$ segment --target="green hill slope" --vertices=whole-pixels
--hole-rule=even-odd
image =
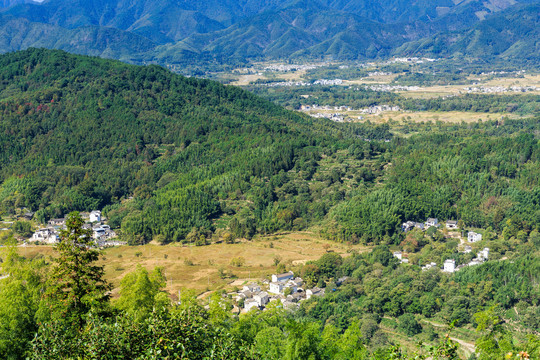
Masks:
[[[469,226],[500,231],[512,224],[513,233],[537,228],[540,217],[540,144],[534,134],[540,129],[538,119],[458,125],[429,124],[419,135],[394,140],[388,125],[340,123],[315,119],[286,110],[243,90],[209,81],[177,76],[157,66],[139,67],[102,59],[72,55],[59,51],[31,50],[0,56],[0,216],[8,215],[23,207],[37,211],[36,216],[42,221],[76,210],[104,209],[112,227],[119,227],[131,244],[156,239],[163,241],[206,241],[230,231],[234,237],[250,237],[254,234],[317,227],[329,238],[343,241],[400,243],[404,238],[399,225],[406,220],[425,220],[428,216],[443,219],[463,219]],[[489,107],[488,97],[470,98],[461,101],[475,101]]]
[[[109,214],[126,232],[141,235],[146,239],[162,234],[165,240],[181,240],[194,228],[206,231],[214,229],[213,221],[223,215],[227,220],[236,213],[242,213],[241,219],[265,232],[292,227],[294,219],[303,218],[297,225],[301,227],[315,219],[321,219],[341,184],[328,188],[324,195],[312,197],[306,192],[308,181],[318,169],[317,163],[325,146],[349,146],[333,135],[339,131],[330,121],[316,121],[283,109],[238,88],[226,87],[214,82],[180,77],[156,66],[137,67],[100,59],[77,56],[58,51],[30,50],[0,56],[0,144],[1,211],[8,213],[18,206],[26,206],[37,211],[39,220],[60,216],[71,210],[89,210],[111,205]],[[369,136],[360,128],[340,129],[341,136]],[[380,130],[381,139],[391,137],[385,129]],[[286,186],[279,198],[274,191]],[[286,172],[293,170],[297,175],[289,177]],[[135,200],[120,203],[132,195]],[[322,177],[317,183],[325,184]]]

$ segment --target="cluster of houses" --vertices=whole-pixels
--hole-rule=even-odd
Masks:
[[[393,111],[394,112],[399,111],[402,109],[398,106],[382,105],[378,105],[376,106],[371,106],[371,107],[359,110],[361,113],[368,114],[378,114],[384,112],[389,112]]]
[[[239,292],[235,293],[235,298],[237,302],[243,301],[243,310],[247,312],[254,308],[264,310],[267,304],[273,301],[278,301],[284,309],[295,309],[299,307],[299,303],[312,297],[319,297],[325,295],[325,290],[317,287],[311,288],[306,288],[305,284],[301,278],[295,277],[293,272],[290,271],[282,274],[273,274],[270,282],[264,280],[263,285],[268,288],[264,291],[258,283],[252,283],[244,286]],[[338,280],[337,284],[339,285],[345,281],[346,277]]]
[[[443,268],[444,272],[452,273],[457,271],[465,267],[478,265],[483,263],[489,259],[489,249],[487,247],[477,253],[477,257],[471,260],[469,263],[460,265],[456,267],[456,263],[454,259],[448,259],[444,261]]]
[[[300,110],[303,111],[324,110],[348,111],[353,111],[353,109],[349,106],[328,106],[330,105],[320,106],[316,104],[312,104],[314,105],[301,105]]]
[[[416,91],[420,90],[420,87],[416,86],[393,85],[392,85],[379,84],[375,85],[367,85],[363,87],[367,90],[369,90],[383,92],[404,91]],[[356,89],[359,90],[359,88]]]
[[[446,260],[443,265],[443,271],[445,272],[452,273],[466,266],[472,266],[480,264],[488,260],[489,256],[489,249],[487,247],[477,253],[477,257],[473,259],[467,264],[463,264],[456,267],[455,260],[451,259]],[[403,223],[401,228],[405,232],[409,231],[415,228],[422,230],[428,229],[430,227],[440,227],[441,225],[436,218],[428,218],[424,223],[409,221]],[[467,239],[469,243],[475,243],[482,240],[482,234],[471,231],[469,231],[467,235]],[[408,263],[408,259],[406,258],[406,254],[404,254],[400,251],[394,251],[393,256],[400,260],[403,263]],[[448,220],[445,225],[447,229],[453,230],[458,228],[458,223],[454,220]],[[422,266],[422,270],[428,270],[432,268],[438,268],[434,261]],[[469,245],[464,246],[464,253],[471,253],[473,248]]]
[[[98,246],[109,246],[122,245],[123,243],[114,240],[117,236],[115,232],[102,219],[101,211],[97,210],[88,213],[81,213],[82,218],[87,221],[83,226],[84,229],[92,229],[92,236]],[[28,241],[31,242],[37,242],[49,244],[56,244],[59,240],[59,234],[61,230],[66,228],[66,218],[56,218],[48,221],[47,227],[41,228],[34,232],[32,236]]]
[[[402,231],[407,232],[415,228],[422,230],[428,229],[430,227],[439,227],[440,225],[437,218],[428,218],[425,223],[410,221],[404,222],[401,227]],[[450,220],[446,222],[446,227],[449,229],[456,229],[457,227],[457,221]]]
[[[320,79],[322,80],[317,80],[312,83],[311,82],[297,81],[292,81],[270,82],[262,85],[269,87],[291,87],[296,86],[301,87],[305,87],[317,85],[328,86],[337,86],[343,84],[343,79]]]
[[[343,114],[339,113],[314,113],[316,114],[311,114],[309,115],[315,118],[325,118],[331,120],[335,122],[344,122],[345,120],[345,118]]]
[[[540,87],[532,86],[513,86],[509,87],[499,86],[481,86],[479,87],[465,87],[464,90],[468,93],[507,93],[512,92],[516,93],[529,92],[533,92],[540,91]]]
[[[332,86],[341,85],[343,84],[343,80],[341,79],[337,79],[329,80],[323,79],[321,80],[317,80],[312,84],[317,85]]]
[[[374,72],[370,72],[368,73],[368,77],[383,76],[387,76],[392,74],[388,72],[376,71]]]
[[[322,63],[324,64],[308,64],[304,65],[296,64],[282,64],[270,65],[263,68],[263,71],[270,72],[286,72],[305,71],[315,69],[318,67],[324,66],[326,64]]]

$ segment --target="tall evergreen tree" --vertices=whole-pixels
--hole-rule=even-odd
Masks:
[[[100,255],[100,251],[94,248],[94,241],[92,237],[92,230],[83,228],[84,221],[78,212],[73,212],[66,218],[66,228],[60,232],[60,241],[56,247],[59,255],[55,260],[55,265],[51,271],[44,300],[50,310],[50,315],[54,318],[62,318],[80,328],[84,323],[85,316],[91,309],[100,310],[108,304],[109,298],[108,292],[111,288],[103,278],[104,268],[95,264]]]

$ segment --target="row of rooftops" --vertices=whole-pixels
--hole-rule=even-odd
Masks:
[[[294,309],[298,307],[300,302],[314,297],[323,296],[325,293],[325,289],[316,287],[306,289],[303,280],[299,277],[294,278],[294,273],[292,271],[285,273],[272,275],[270,282],[263,282],[269,286],[266,291],[262,290],[260,284],[254,283],[244,285],[242,289],[236,293],[236,301],[244,300],[244,311],[248,311],[254,308],[262,309],[264,310],[267,304],[272,301],[279,301],[284,308],[290,309]],[[344,277],[339,279],[336,283],[338,285],[342,284],[348,277]],[[290,289],[286,295],[287,289]]]
[[[95,239],[98,246],[116,246],[125,244],[125,242],[121,242],[112,239],[117,238],[117,234],[110,228],[110,226],[102,222],[101,211],[97,210],[88,213],[81,213],[82,218],[87,220],[88,222],[83,225],[83,229],[92,230],[92,237]],[[29,241],[37,241],[52,244],[59,242],[59,230],[66,228],[65,223],[65,218],[50,219],[47,227],[38,229]]]
[[[403,223],[401,227],[404,232],[410,231],[414,228],[418,228],[422,230],[433,226],[439,228],[440,224],[437,218],[428,218],[424,223],[420,222],[408,221]],[[447,220],[446,223],[446,227],[449,229],[455,229],[458,227],[457,224],[458,222],[455,220]]]
[[[472,259],[469,263],[460,265],[456,267],[456,263],[454,259],[448,259],[444,261],[443,268],[444,272],[452,273],[458,271],[463,268],[469,266],[473,266],[481,264],[489,260],[489,248],[486,247],[478,252],[476,258]],[[434,263],[430,263],[434,265],[430,267],[424,267],[421,269],[425,270],[437,265]]]
[[[95,210],[88,213],[86,212],[82,212],[80,213],[81,217],[85,220],[87,220],[91,223],[101,222],[102,218],[100,210]],[[66,221],[67,216],[61,218],[50,219],[48,222],[49,225],[54,226],[64,226]]]

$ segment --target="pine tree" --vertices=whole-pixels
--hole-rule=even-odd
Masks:
[[[73,212],[66,218],[66,228],[60,232],[60,241],[56,247],[59,255],[55,260],[55,265],[52,270],[49,278],[47,290],[45,294],[45,303],[49,305],[50,314],[53,318],[66,320],[75,326],[81,328],[84,324],[85,315],[91,310],[101,311],[108,303],[110,286],[103,278],[104,274],[104,268],[95,264],[100,255],[100,251],[94,248],[94,241],[92,237],[92,230],[83,228],[84,221],[78,212]]]

